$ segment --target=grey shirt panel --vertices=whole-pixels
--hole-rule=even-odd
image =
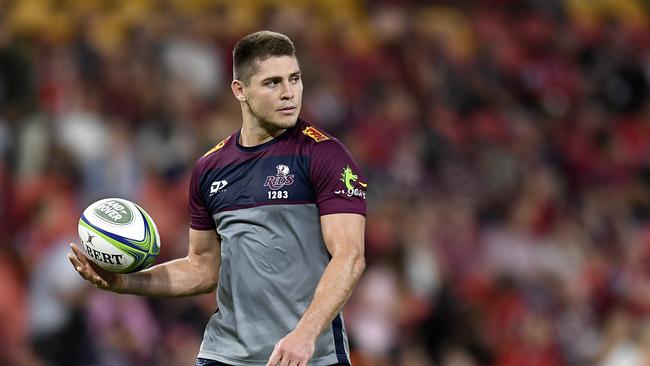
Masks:
[[[315,289],[330,259],[322,235],[317,204],[291,204],[287,205],[269,205],[217,213],[214,217],[217,231],[221,238],[221,267],[217,294],[218,310],[208,322],[199,356],[235,365],[265,365],[276,343],[294,329],[302,315],[312,301]],[[319,336],[310,365],[330,365],[339,362],[337,355],[337,345],[345,350],[343,357],[347,358],[350,353],[340,313],[339,326],[330,326]]]

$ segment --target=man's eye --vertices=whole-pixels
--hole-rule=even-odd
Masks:
[[[272,87],[278,85],[278,82],[276,81],[269,81],[264,84],[267,86]]]

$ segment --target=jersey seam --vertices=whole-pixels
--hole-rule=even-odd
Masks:
[[[333,209],[321,211],[319,211],[320,216],[330,215],[331,214],[346,213],[350,213],[359,214],[363,216],[366,216],[366,212],[364,210],[356,209],[352,209],[343,208],[339,209]]]
[[[289,205],[307,205],[316,204],[316,202],[311,200],[306,201],[277,202],[257,203],[248,205],[236,206],[230,207],[216,211],[213,215],[219,214],[225,212],[230,212],[234,211],[266,206]]]
[[[215,226],[205,227],[198,225],[197,225],[190,223],[190,225],[189,225],[191,229],[202,231],[207,231],[214,230],[215,228]],[[212,218],[211,221],[212,222],[213,222]]]

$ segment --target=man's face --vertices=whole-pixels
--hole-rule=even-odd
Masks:
[[[299,66],[296,57],[290,56],[280,56],[278,57],[270,57],[256,64],[256,71],[251,76],[248,86],[244,86],[243,91],[250,111],[262,125],[273,128],[284,129],[293,127],[296,123],[301,107],[303,86]]]

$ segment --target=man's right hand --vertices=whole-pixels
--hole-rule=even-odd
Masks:
[[[124,276],[120,274],[107,271],[101,268],[87,258],[77,246],[75,243],[69,243],[73,253],[68,253],[68,258],[77,272],[85,279],[97,287],[110,291],[119,292],[119,289],[123,287]]]

